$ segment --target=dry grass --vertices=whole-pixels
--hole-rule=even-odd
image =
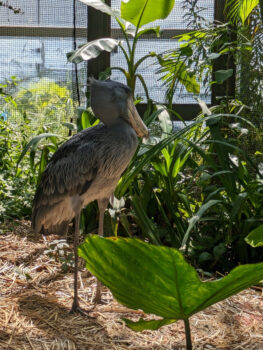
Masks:
[[[93,309],[90,313],[94,318],[89,318],[74,314],[69,314],[73,293],[73,277],[71,272],[67,273],[61,273],[61,264],[48,257],[44,252],[55,237],[49,236],[33,235],[30,230],[28,222],[22,222],[10,229],[5,234],[0,236],[0,292],[1,296],[0,313],[0,349],[17,350],[100,350],[179,349],[185,349],[184,342],[184,329],[181,321],[169,326],[164,327],[155,332],[149,331],[135,333],[128,329],[121,320],[122,316],[136,320],[141,316],[146,317],[143,312],[130,310],[125,308],[112,299],[111,293],[105,288],[103,292],[103,298],[104,304],[93,307],[91,302],[95,286],[95,279],[87,273],[85,269],[81,270],[80,287],[80,296],[81,306],[85,309]],[[194,349],[223,349],[240,350],[244,349],[263,350],[263,306],[262,291],[249,289],[227,300],[217,304],[194,316],[190,319]]]

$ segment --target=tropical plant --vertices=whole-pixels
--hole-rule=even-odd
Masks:
[[[48,79],[42,78],[36,83],[31,83],[27,89],[20,89],[15,95],[15,99],[17,106],[17,110],[12,109],[8,110],[11,115],[10,120],[14,122],[13,118],[18,122],[26,118],[28,126],[28,130],[25,141],[23,145],[23,149],[17,161],[17,167],[28,152],[30,156],[30,169],[37,177],[37,183],[39,183],[41,175],[45,168],[49,160],[60,144],[66,140],[68,134],[68,130],[77,131],[77,127],[72,121],[74,114],[74,107],[70,92],[67,87],[63,87]]]
[[[236,30],[227,24],[210,24],[207,26],[193,31],[186,34],[178,35],[174,39],[179,41],[179,47],[158,55],[158,59],[160,66],[158,73],[162,74],[162,79],[167,89],[166,94],[167,102],[172,105],[174,93],[182,83],[188,91],[199,95],[201,90],[203,95],[202,98],[209,96],[211,93],[211,86],[215,84],[221,85],[226,81],[225,99],[233,98],[230,92],[229,80],[235,73],[231,62],[237,57],[251,51],[251,42],[244,38],[240,45],[237,45],[236,36]],[[215,62],[219,60],[224,63],[219,69],[215,70]]]
[[[236,23],[237,23],[240,19],[243,25],[251,14],[254,9],[257,5],[260,5],[261,11],[263,16],[263,4],[262,0],[228,0],[226,1],[225,10],[229,19]]]
[[[150,98],[145,80],[142,75],[138,73],[138,68],[147,58],[155,56],[155,53],[150,53],[142,57],[138,61],[135,60],[137,44],[140,37],[147,34],[155,34],[158,38],[160,34],[160,27],[145,27],[145,25],[158,19],[163,19],[167,17],[171,11],[174,5],[174,0],[161,0],[157,2],[153,0],[145,0],[141,1],[135,0],[131,0],[128,2],[122,2],[120,10],[114,10],[101,0],[81,0],[83,3],[111,16],[115,19],[120,27],[124,38],[124,42],[109,38],[98,39],[81,46],[76,51],[72,52],[67,55],[70,62],[77,63],[97,57],[102,51],[106,51],[110,52],[119,46],[125,58],[127,65],[127,71],[122,67],[111,67],[107,69],[109,73],[114,70],[117,70],[124,74],[128,85],[131,89],[134,96],[137,79],[143,86],[148,102]]]
[[[112,238],[108,239],[96,236],[88,236],[85,241],[79,248],[79,255],[85,259],[87,268],[105,285],[112,291],[114,297],[122,304],[133,309],[142,309],[145,313],[154,314],[161,317],[161,319],[146,320],[141,319],[136,322],[125,319],[126,325],[137,332],[147,329],[156,330],[162,326],[170,324],[180,320],[184,321],[186,337],[186,350],[191,350],[192,348],[189,318],[196,313],[249,287],[263,278],[263,263],[239,266],[230,272],[226,277],[213,281],[201,282],[195,269],[186,262],[182,254],[177,250],[166,247],[154,246],[135,239]]]
[[[18,82],[16,77],[15,76],[11,76],[11,78],[3,83],[0,84],[0,101],[1,105],[3,104],[7,105],[11,103],[16,109],[17,105],[11,93],[11,90],[16,86]],[[2,111],[1,111],[2,113],[4,112]],[[4,113],[6,114],[5,111]]]
[[[263,225],[259,225],[255,230],[251,231],[247,237],[246,236],[245,241],[253,247],[259,247],[263,246]]]
[[[0,118],[0,204],[0,221],[2,222],[8,219],[28,217],[31,211],[31,203],[36,179],[34,174],[31,170],[30,165],[30,159],[27,155],[24,162],[18,167],[16,167],[18,159],[22,150],[25,145],[29,129],[28,122],[25,117],[23,123],[13,124]]]
[[[52,132],[57,132],[58,128],[67,135],[68,129],[62,124],[71,120],[74,115],[74,105],[71,96],[71,92],[66,86],[62,86],[47,78],[41,78],[36,82],[32,82],[27,85],[21,81],[16,87],[17,92],[13,93],[13,97],[17,105],[7,104],[3,105],[3,108],[10,117],[12,122],[22,122],[25,114],[30,124],[32,131],[32,135],[39,134],[41,129],[48,129]]]
[[[190,254],[193,258],[197,258],[196,253],[198,252],[198,262],[207,266],[210,260],[210,268],[218,264],[222,270],[226,270],[230,267],[239,263],[246,263],[250,261],[258,261],[262,260],[262,254],[254,252],[244,244],[244,239],[249,232],[261,224],[263,198],[262,175],[259,164],[243,149],[239,140],[243,138],[241,133],[249,130],[250,126],[246,129],[240,126],[242,119],[230,115],[223,117],[219,115],[217,120],[208,121],[209,135],[200,145],[195,144],[194,148],[200,158],[200,162],[196,167],[193,178],[196,182],[202,204],[198,212],[195,212],[189,223],[182,245],[186,244],[186,251],[190,245]],[[199,229],[192,231],[198,221]],[[231,256],[230,261],[224,260],[226,256]],[[232,135],[228,131],[232,126]],[[205,207],[205,212],[201,209]]]
[[[132,212],[128,214],[132,220],[136,222],[139,228],[139,234],[156,244],[167,244],[176,247],[180,247],[183,236],[187,226],[187,217],[181,213],[191,211],[194,200],[188,192],[187,182],[188,178],[186,169],[191,153],[192,147],[182,140],[182,136],[193,140],[197,139],[202,123],[198,122],[192,126],[188,126],[178,133],[173,132],[173,126],[168,111],[163,107],[159,106],[156,112],[158,115],[160,132],[158,136],[152,136],[148,142],[141,145],[140,150],[128,169],[120,181],[115,193],[119,197],[123,196],[130,199],[130,205]]]

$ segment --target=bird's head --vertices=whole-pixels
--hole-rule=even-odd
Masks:
[[[139,137],[148,137],[149,132],[139,115],[134,104],[130,88],[123,84],[112,80],[98,81],[93,78],[89,78],[89,83],[91,95],[91,106],[94,113],[96,117],[100,119],[105,125],[110,125],[115,123],[119,118],[123,119],[130,124],[135,131]]]

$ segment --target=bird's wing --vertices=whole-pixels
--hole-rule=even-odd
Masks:
[[[33,213],[32,218],[34,227],[34,218],[36,215],[39,208],[47,208],[44,210],[52,209],[53,206],[62,201],[67,197],[75,195],[80,195],[87,191],[98,171],[98,159],[96,156],[96,148],[103,134],[104,125],[99,125],[97,126],[83,131],[75,135],[58,149],[51,159],[46,169],[42,175],[41,181],[36,192],[33,204]]]

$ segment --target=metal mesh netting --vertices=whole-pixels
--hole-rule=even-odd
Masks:
[[[12,110],[12,106],[0,105],[0,111],[11,118],[18,118],[24,110],[31,116],[33,109],[37,110],[36,103],[42,104],[45,98],[50,100],[50,104],[58,104],[62,108],[67,109],[68,97],[78,105],[78,91],[79,89],[81,102],[85,103],[85,89],[87,77],[87,63],[78,64],[78,79],[77,79],[74,65],[67,62],[66,54],[74,49],[74,19],[76,28],[83,28],[81,33],[82,37],[76,37],[76,44],[79,45],[87,42],[87,6],[76,0],[26,0],[22,2],[18,0],[9,0],[8,4],[21,10],[17,15],[5,6],[0,7],[0,25],[5,36],[1,32],[0,73],[0,83],[4,82],[15,76],[18,82],[15,97],[19,104],[18,108]],[[63,121],[69,121],[72,116],[72,107],[70,113],[64,113]],[[51,88],[57,98],[52,101],[51,94]],[[74,14],[74,3],[75,5],[75,17]],[[47,95],[50,89],[50,96]]]
[[[159,38],[141,39],[138,44],[137,54],[135,59],[137,60],[152,51],[158,53],[177,48],[179,44],[177,40],[170,38],[174,35],[171,31],[175,29],[183,30],[187,29],[189,30],[194,29],[190,26],[187,26],[188,22],[193,18],[186,19],[187,12],[183,8],[184,0],[177,0],[173,9],[169,16],[164,20],[159,20],[149,24],[148,27],[160,25],[161,30],[167,31],[168,35]],[[157,102],[165,102],[165,89],[163,86],[163,82],[160,80],[161,76],[156,74],[158,66],[154,58],[149,58],[141,65],[138,71],[145,79],[149,92],[150,98]],[[212,22],[214,17],[214,0],[199,0],[197,3],[200,9],[200,15],[205,18],[205,21]],[[183,86],[178,87],[178,91],[174,97],[174,103],[186,104],[197,103],[190,93],[189,94]],[[111,65],[114,66],[126,67],[125,59],[121,51],[111,53]],[[207,104],[211,102],[211,95],[207,91],[207,87],[201,86],[200,98],[204,100]],[[114,79],[125,83],[125,78],[121,73],[114,71],[112,75],[113,80]],[[145,100],[146,98],[143,88],[138,82],[136,89],[136,93]],[[113,8],[120,8],[121,0],[112,0],[111,3]],[[114,20],[112,20],[112,28],[118,28],[118,23]]]
[[[53,81],[69,90],[74,100],[78,100],[77,84],[79,88],[82,104],[85,100],[85,89],[87,74],[86,64],[78,64],[78,81],[76,81],[75,67],[67,62],[66,53],[74,49],[74,39],[73,35],[74,21],[74,0],[23,0],[9,0],[8,5],[21,9],[21,13],[16,14],[6,7],[0,5],[0,26],[2,26],[1,40],[0,65],[0,83],[15,75],[19,81],[19,88],[28,89],[31,83],[45,84],[49,81]],[[164,102],[164,89],[156,73],[157,68],[152,59],[144,62],[139,71],[144,77],[149,88],[151,98],[155,101]],[[170,49],[175,48],[178,44],[175,39],[166,38],[142,38],[138,44],[137,59],[153,50],[158,53]],[[186,29],[187,22],[182,11],[183,0],[177,0],[175,7],[167,19],[163,21],[158,21],[153,24],[160,25],[162,29],[170,30],[179,29]],[[75,0],[75,27],[82,29],[77,31],[78,35],[76,39],[78,45],[86,42],[87,15],[88,7],[77,0]],[[198,5],[203,7],[202,16],[209,20],[213,19],[214,11],[213,0],[199,0]],[[175,103],[196,103],[191,96],[184,89],[175,96]],[[111,54],[111,65],[125,67],[125,62],[121,50]],[[124,77],[114,71],[112,78],[124,82]],[[112,8],[119,8],[121,0],[111,0]],[[138,84],[136,94],[145,97],[142,87]],[[209,103],[210,97],[204,94],[204,88],[201,97]],[[117,28],[116,23],[112,20],[112,28]]]

